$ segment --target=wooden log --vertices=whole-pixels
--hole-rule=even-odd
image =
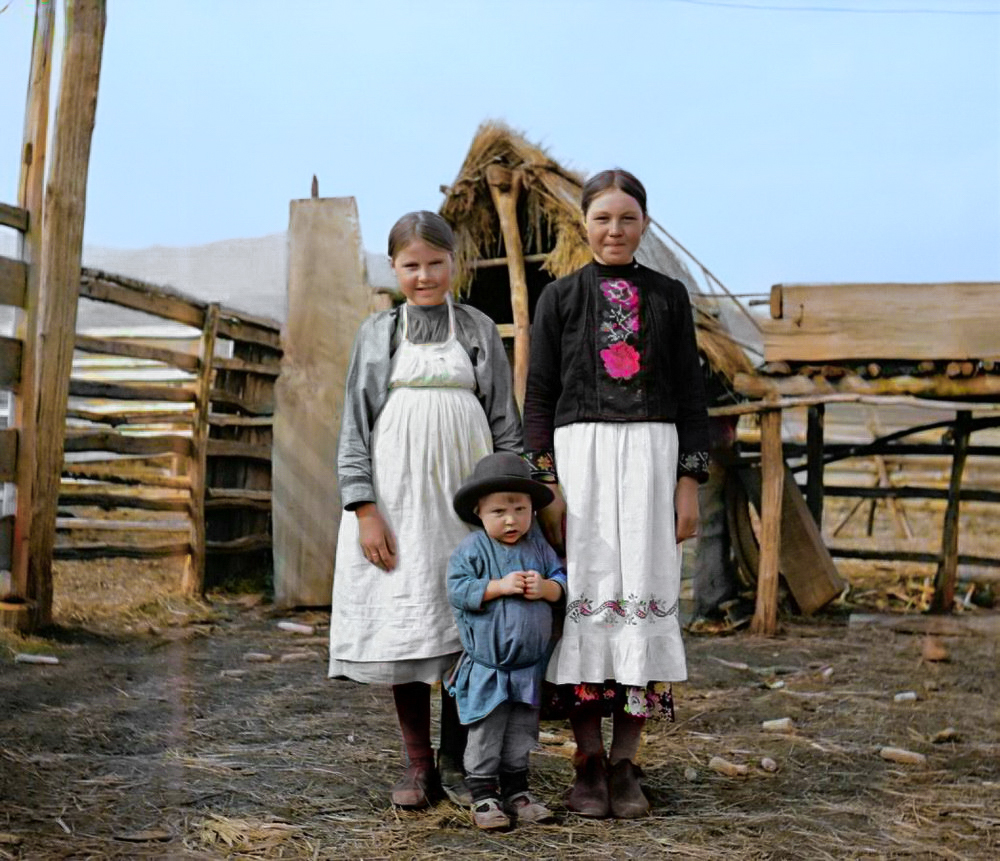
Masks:
[[[738,393],[751,398],[797,397],[832,394],[891,395],[918,395],[924,397],[946,398],[961,397],[984,397],[996,400],[1000,394],[1000,377],[987,375],[953,379],[943,375],[918,377],[886,377],[867,381],[855,374],[847,374],[838,380],[814,379],[800,375],[781,378],[768,378],[740,373],[734,377],[734,387]]]
[[[473,261],[469,264],[470,268],[475,269],[499,267],[510,265],[508,256],[496,258],[484,259]],[[545,261],[549,254],[545,253],[522,255],[522,261],[525,263],[540,263]]]
[[[62,475],[67,478],[84,479],[131,486],[146,486],[159,488],[186,489],[190,487],[190,481],[187,476],[162,475],[146,471],[128,474],[112,468],[107,465],[67,464],[62,471]],[[116,461],[116,465],[120,466],[122,462]]]
[[[54,557],[60,560],[89,560],[105,558],[125,558],[146,559],[185,556],[190,553],[190,545],[188,541],[161,542],[145,544],[121,544],[92,542],[82,543],[71,543],[66,540],[54,545]]]
[[[78,452],[105,451],[119,454],[142,455],[176,454],[186,456],[190,455],[192,442],[190,438],[178,435],[131,436],[108,431],[95,431],[85,430],[81,432],[69,432],[65,438],[64,449],[65,453]]]
[[[822,529],[823,497],[823,481],[824,465],[823,456],[824,434],[825,404],[816,404],[808,407],[807,422],[807,466],[806,497],[809,510],[817,526]]]
[[[370,296],[363,269],[363,251],[356,202],[350,198],[292,201],[289,220],[288,317],[284,337],[287,349],[282,359],[282,372],[275,385],[274,433],[272,470],[273,508],[274,603],[277,607],[328,606],[331,598],[337,534],[342,513],[337,484],[337,439],[341,421],[346,373],[356,332],[368,312]],[[229,422],[229,418],[213,415],[210,422]],[[221,482],[213,487],[222,492]]]
[[[187,353],[125,340],[92,337],[76,334],[75,348],[77,351],[156,361],[185,370],[196,371],[199,367],[198,357]]]
[[[869,359],[950,360],[971,360],[996,356],[996,333],[1000,328],[1000,310],[997,306],[998,283],[981,283],[777,285],[771,292],[780,291],[780,316],[763,323],[765,361],[831,361],[865,357]],[[897,309],[906,307],[906,314],[899,314]]]
[[[147,410],[97,411],[73,408],[68,408],[67,413],[67,418],[80,420],[117,427],[122,425],[129,426],[157,426],[162,425],[191,426],[195,417],[188,409],[180,410]]]
[[[52,593],[52,567],[56,512],[63,453],[63,435],[73,351],[85,211],[88,164],[95,116],[106,16],[106,0],[66,0],[66,34],[55,132],[53,136],[53,158],[46,191],[42,231],[41,290],[44,300],[40,306],[36,375],[38,396],[33,421],[39,432],[34,457],[35,469],[28,560],[29,598],[37,602],[42,623],[51,621]]]
[[[17,428],[5,428],[0,431],[0,482],[8,482],[15,481],[18,474],[18,468],[20,463],[19,454],[21,431]]]
[[[207,421],[211,405],[211,392],[214,369],[213,365],[219,318],[219,306],[213,303],[206,313],[200,353],[200,368],[197,386],[196,415],[190,463],[188,472],[191,484],[190,502],[192,519],[191,545],[193,550],[187,562],[182,580],[182,591],[190,596],[203,594],[205,586],[206,532],[205,515],[205,505],[209,426]]]
[[[0,305],[5,305],[17,307],[23,307],[25,303],[29,268],[27,263],[0,256]]]
[[[70,531],[119,532],[178,532],[189,533],[191,523],[187,520],[166,520],[148,521],[80,518],[76,517],[58,517],[56,521],[56,529],[63,532]]]
[[[140,281],[86,268],[81,276],[79,292],[80,297],[110,303],[200,329],[204,323],[204,307],[165,288],[158,288]]]
[[[0,336],[0,389],[9,389],[18,390],[21,379],[22,344],[19,339],[4,336]]]
[[[114,400],[128,400],[152,402],[190,402],[195,400],[196,394],[192,388],[185,386],[163,386],[107,383],[76,379],[69,380],[68,394],[74,397]]]
[[[959,535],[959,519],[961,484],[965,465],[967,459],[970,434],[968,426],[971,419],[971,412],[963,411],[957,415],[954,431],[954,450],[948,496],[943,528],[941,558],[935,579],[935,589],[931,604],[931,611],[937,613],[950,613],[953,608],[957,575]]]
[[[770,636],[777,631],[777,608],[779,561],[781,534],[781,507],[784,478],[784,464],[781,441],[781,410],[772,410],[761,414],[761,448],[762,486],[760,560],[758,575],[755,612],[750,627],[751,633]]]
[[[235,408],[244,412],[256,415],[274,415],[274,401],[270,397],[257,401],[250,397],[241,396],[221,388],[213,388],[211,395],[213,405],[224,405]]]
[[[280,363],[276,360],[271,363],[247,362],[237,358],[232,358],[216,357],[213,362],[213,366],[217,368],[247,373],[254,373],[274,377],[280,376]]]
[[[17,334],[23,342],[19,397],[14,398],[13,423],[19,430],[19,457],[16,462],[17,503],[11,562],[11,589],[14,597],[32,609],[24,616],[28,632],[43,620],[39,603],[30,597],[38,593],[37,579],[29,569],[31,527],[35,473],[37,384],[36,376],[42,248],[42,219],[48,133],[50,76],[55,13],[53,4],[37,3],[36,7],[18,190],[18,206],[28,213],[26,231],[21,234],[19,244],[20,258],[27,266],[24,291],[18,303],[24,310],[17,323]]]
[[[63,485],[60,491],[59,502],[60,508],[77,507],[98,507],[108,510],[119,508],[129,508],[158,511],[190,511],[190,497],[186,495],[182,497],[156,497],[142,496],[133,492],[115,493],[105,490],[94,490],[95,485],[71,486]]]
[[[498,164],[491,164],[486,167],[486,176],[494,206],[497,212],[507,254],[509,281],[514,330],[513,369],[513,382],[515,399],[519,410],[523,410],[529,358],[529,329],[528,296],[523,249],[517,217],[517,203],[522,183],[522,174]]]
[[[232,316],[226,318],[220,317],[218,329],[219,337],[265,347],[271,350],[279,356],[282,350],[280,331],[276,323],[269,327],[248,322]]]
[[[272,547],[272,539],[270,534],[266,533],[242,536],[239,538],[226,541],[209,541],[206,546],[207,553],[218,555],[247,553]]]
[[[206,488],[206,500],[222,502],[228,501],[248,503],[253,502],[263,502],[270,503],[272,498],[272,490],[254,490],[239,488]]]
[[[214,439],[209,439],[207,443],[207,454],[213,457],[224,457],[247,458],[265,461],[272,461],[272,447],[268,445],[261,445],[237,441]]]
[[[208,425],[215,427],[260,427],[264,428],[273,426],[275,419],[273,415],[253,416],[249,416],[221,413],[211,413],[208,418]]]
[[[29,214],[27,210],[23,208],[9,205],[10,204],[0,203],[0,226],[10,227],[22,233],[28,232],[29,218]]]

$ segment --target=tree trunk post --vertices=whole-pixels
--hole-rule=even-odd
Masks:
[[[785,476],[781,432],[781,410],[767,410],[761,414],[761,464],[762,476],[760,560],[758,574],[755,612],[750,628],[750,633],[771,636],[777,631],[777,609],[783,484]]]
[[[941,557],[935,579],[935,590],[930,609],[932,613],[950,613],[954,603],[958,563],[960,498],[962,478],[969,449],[971,413],[967,411],[959,411],[954,428],[954,449],[944,522]]]
[[[45,192],[42,232],[39,317],[37,329],[38,349],[34,379],[36,388],[35,403],[25,407],[33,410],[37,438],[28,567],[28,597],[37,602],[40,624],[50,623],[52,606],[52,567],[57,507],[62,467],[67,403],[74,348],[90,150],[94,125],[106,18],[106,0],[66,0],[66,36],[49,180]]]
[[[529,356],[529,307],[523,249],[517,218],[517,202],[522,183],[522,174],[499,165],[491,165],[486,168],[487,179],[494,205],[498,214],[505,245],[509,280],[514,332],[514,358],[513,379],[515,399],[519,410],[523,411]]]

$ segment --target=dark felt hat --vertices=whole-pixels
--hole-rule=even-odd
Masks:
[[[531,478],[530,466],[524,459],[510,452],[500,452],[486,456],[478,462],[471,477],[456,493],[453,502],[454,509],[462,520],[475,525],[482,525],[479,517],[474,513],[474,509],[482,497],[492,493],[505,491],[529,494],[536,510],[549,504],[554,497],[553,492],[542,483]]]

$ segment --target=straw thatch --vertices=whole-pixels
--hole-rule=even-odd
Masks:
[[[592,260],[580,209],[580,201],[584,177],[564,168],[539,148],[505,125],[491,120],[480,126],[456,180],[446,190],[440,212],[456,233],[457,293],[467,295],[476,276],[475,262],[504,255],[501,228],[486,178],[486,167],[496,163],[521,174],[522,182],[517,211],[524,255],[544,255],[540,266],[554,279],[571,273]],[[648,230],[636,255],[640,262],[685,283],[695,304],[699,346],[714,370],[730,381],[737,372],[752,373],[752,365],[743,350],[732,340],[720,319],[714,298],[699,291],[686,263],[652,231]]]

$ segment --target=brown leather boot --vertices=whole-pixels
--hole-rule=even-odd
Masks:
[[[574,783],[566,797],[565,803],[568,809],[583,816],[598,818],[608,817],[610,809],[608,782],[607,760],[603,754],[583,756],[578,753],[573,756],[576,775]]]
[[[410,764],[399,781],[390,789],[390,797],[393,804],[399,807],[409,809],[423,809],[428,807],[440,797],[440,784],[437,771],[432,760],[419,760]]]
[[[623,759],[611,766],[609,780],[610,810],[613,817],[623,819],[639,818],[648,814],[650,809],[650,803],[643,793],[639,780],[642,771],[631,760]]]

